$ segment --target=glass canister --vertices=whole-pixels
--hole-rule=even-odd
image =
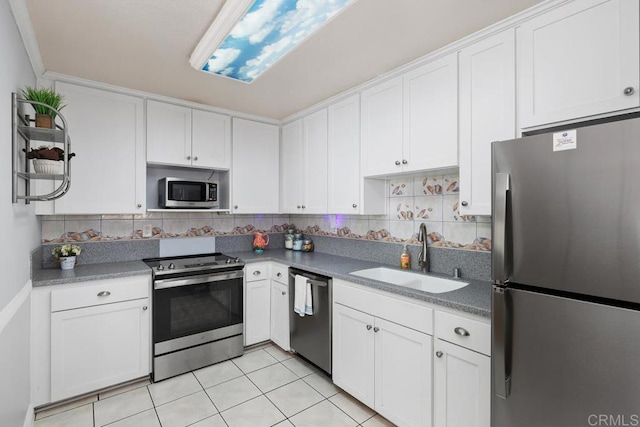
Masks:
[[[294,233],[292,229],[288,229],[285,234],[284,238],[284,242],[285,248],[286,249],[292,250],[293,248]]]
[[[302,234],[294,234],[293,245],[293,250],[296,251],[300,251],[302,250],[303,242],[304,239]]]
[[[303,240],[302,249],[302,251],[307,252],[312,252],[314,249],[314,245],[313,240],[307,238]]]

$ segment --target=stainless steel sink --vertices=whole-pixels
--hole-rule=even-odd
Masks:
[[[351,272],[350,274],[370,279],[407,287],[432,293],[442,293],[457,290],[469,285],[469,283],[458,279],[453,280],[421,274],[381,267],[361,270]]]

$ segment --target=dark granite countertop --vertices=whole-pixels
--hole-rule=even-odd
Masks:
[[[358,270],[383,266],[390,268],[394,267],[375,262],[365,261],[351,258],[316,252],[301,252],[282,249],[270,249],[259,255],[252,251],[234,252],[226,252],[227,255],[238,257],[247,263],[266,261],[273,261],[278,262],[314,273],[341,279],[373,288],[443,306],[486,317],[491,317],[491,282],[462,278],[463,281],[470,282],[468,286],[458,290],[436,294],[348,274]],[[451,278],[441,274],[428,273],[437,277]]]
[[[151,275],[151,270],[143,261],[125,261],[121,262],[117,262],[77,265],[73,270],[49,269],[34,269],[32,275],[32,287],[66,284],[85,281],[108,279],[140,275]]]

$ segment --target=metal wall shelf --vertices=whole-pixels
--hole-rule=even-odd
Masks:
[[[12,93],[12,202],[17,203],[22,199],[28,204],[32,201],[49,201],[54,200],[66,194],[70,186],[70,164],[69,160],[70,150],[70,138],[68,134],[66,119],[59,111],[45,104],[20,98],[16,93]],[[25,154],[31,150],[31,141],[48,142],[54,144],[62,144],[64,152],[63,160],[63,174],[49,174],[30,172],[30,163]],[[32,121],[28,115],[24,115],[21,107],[27,104],[44,106],[55,112],[63,125],[56,125],[55,129],[40,128],[31,126]],[[39,180],[59,181],[60,185],[48,194],[32,195],[30,181]],[[24,181],[24,193],[20,194],[20,180]]]

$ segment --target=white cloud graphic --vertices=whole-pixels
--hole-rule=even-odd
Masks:
[[[219,48],[215,53],[215,57],[209,58],[208,63],[209,71],[214,72],[219,72],[226,69],[241,53],[241,49],[229,48]]]
[[[279,7],[281,6],[282,0],[265,0],[259,9],[248,14],[235,26],[230,35],[235,38],[243,38],[248,37],[252,44],[260,43],[274,28],[273,21],[278,12]]]

